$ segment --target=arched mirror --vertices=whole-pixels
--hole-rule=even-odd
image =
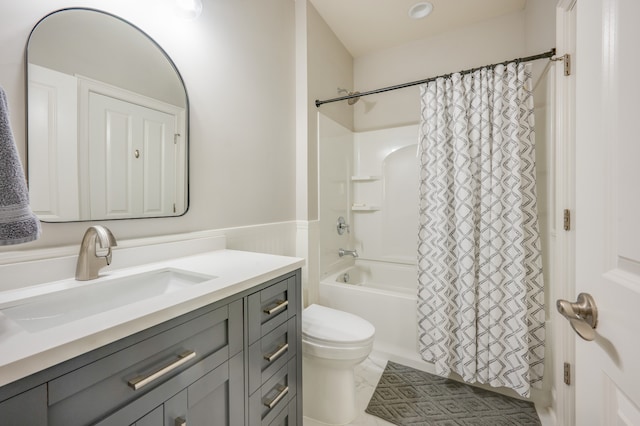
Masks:
[[[178,216],[184,214],[188,207],[188,100],[183,81],[174,64],[160,46],[138,28],[115,16],[97,10],[74,8],[57,11],[46,16],[32,30],[27,46],[27,93],[28,177],[31,207],[42,221],[59,222]]]

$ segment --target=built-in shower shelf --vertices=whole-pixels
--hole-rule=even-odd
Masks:
[[[352,205],[351,210],[354,212],[371,212],[380,210],[380,206],[370,205]]]
[[[352,176],[351,180],[354,182],[376,181],[381,179],[381,176],[371,175],[360,175],[356,176]]]

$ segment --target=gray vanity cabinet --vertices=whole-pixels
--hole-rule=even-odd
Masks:
[[[183,426],[244,425],[243,353],[241,352],[222,365],[214,369],[131,424],[133,426]],[[148,409],[143,401],[136,401],[97,425],[128,425],[132,415]]]
[[[175,321],[171,327],[123,349],[74,370],[48,382],[49,426],[77,426],[91,424],[105,418],[99,425],[117,425],[130,424],[138,418],[141,410],[145,413],[202,377],[206,377],[214,371],[223,371],[228,376],[228,360],[238,353],[242,353],[243,308],[242,300],[236,300],[226,305],[203,311],[196,317]],[[114,407],[126,407],[111,415]]]
[[[46,385],[43,384],[32,389],[14,396],[0,403],[0,425],[7,426],[29,425],[30,426],[47,426],[47,394]]]
[[[296,425],[301,417],[301,319],[299,295],[299,287],[296,276],[291,276],[248,296],[248,314],[249,362],[248,371],[249,417],[248,422],[249,426]],[[282,413],[297,412],[296,416],[291,417]]]
[[[0,389],[0,426],[72,426],[76,425],[125,426],[297,425],[301,423],[301,355],[300,274],[298,270],[208,306],[171,320],[26,378]]]
[[[164,426],[171,423],[166,423],[164,419],[164,405],[162,405],[157,407],[152,411],[131,425],[132,426]],[[179,417],[176,419],[180,419]]]
[[[244,352],[240,352],[214,369],[211,362],[199,363],[145,395],[98,422],[97,426],[145,425],[150,424],[157,426],[176,426],[187,422],[189,426],[244,425],[244,403],[243,364]]]

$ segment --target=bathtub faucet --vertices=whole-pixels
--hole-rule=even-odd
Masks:
[[[346,255],[350,255],[356,258],[359,256],[356,250],[351,250],[339,248],[338,255],[339,253],[339,257],[342,257]]]

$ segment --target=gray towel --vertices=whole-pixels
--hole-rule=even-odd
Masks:
[[[5,92],[0,87],[0,246],[24,243],[36,240],[40,235],[41,230],[39,221],[30,209],[28,191],[22,166],[18,155],[9,120],[8,105]]]

